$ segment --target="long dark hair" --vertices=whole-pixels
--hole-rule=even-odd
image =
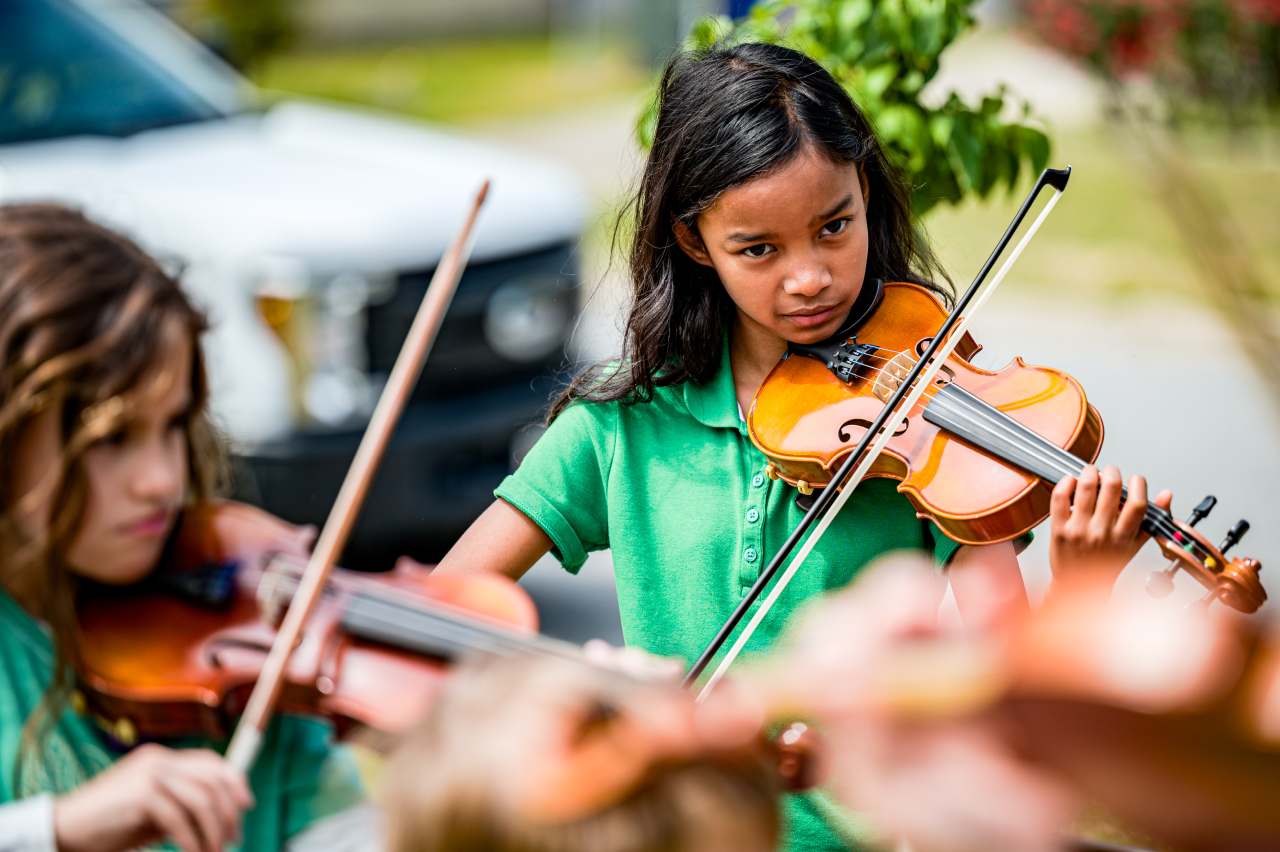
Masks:
[[[549,421],[575,399],[637,402],[651,400],[654,387],[711,380],[720,365],[722,339],[735,309],[714,271],[693,261],[677,245],[672,227],[679,220],[697,234],[697,219],[724,191],[781,168],[809,144],[836,163],[857,165],[868,185],[868,279],[909,280],[928,286],[949,301],[951,285],[912,220],[907,186],[885,155],[870,123],[834,78],[805,54],[777,45],[750,43],[678,54],[667,66],[660,82],[657,127],[638,191],[622,213],[635,219],[630,252],[632,298],[620,364],[595,366],[577,377],[552,405]]]

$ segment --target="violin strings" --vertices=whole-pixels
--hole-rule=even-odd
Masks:
[[[985,426],[987,431],[995,433],[1008,443],[1033,455],[1048,467],[1063,476],[1078,476],[1087,463],[1055,444],[1032,432],[1034,440],[1009,425],[1010,421],[1025,429],[1008,415],[997,411],[995,416],[983,408],[979,408],[960,394],[954,399],[942,398],[939,403],[952,405],[958,402],[960,406],[955,415],[966,419],[970,425]],[[1198,559],[1206,555],[1196,541],[1183,533],[1176,525],[1171,515],[1164,509],[1148,504],[1144,516],[1155,532],[1191,548]],[[1121,486],[1122,499],[1127,499],[1127,488]]]
[[[1034,456],[1062,478],[1068,475],[1078,477],[1087,463],[1037,434],[1033,440],[1010,428],[1008,421],[1018,422],[1002,412],[995,418],[985,411],[974,411],[971,407],[960,414],[972,424],[983,425],[1009,443]],[[1159,507],[1148,504],[1143,516],[1153,531],[1186,547],[1200,560],[1208,555],[1195,539],[1188,536],[1177,526],[1171,514]],[[874,367],[864,362],[871,359],[891,363],[895,358],[867,352],[854,367],[853,375],[873,383],[880,375],[888,372],[887,367]],[[919,404],[922,409],[933,403],[942,389],[927,387]],[[1127,488],[1122,485],[1121,494],[1123,500],[1128,498]],[[909,370],[913,363],[900,365]],[[901,377],[889,374],[894,380]],[[901,354],[907,350],[900,350],[896,354]]]
[[[1078,476],[1087,463],[1029,429],[1004,413],[982,403],[979,398],[967,399],[971,394],[958,387],[957,400],[963,401],[969,412],[973,413],[991,428],[1001,431],[1006,440],[1012,437],[1011,443],[1031,452],[1042,451],[1040,459],[1063,475]],[[1148,504],[1146,514],[1148,520],[1161,532],[1173,537],[1173,533],[1179,533],[1179,538],[1183,538],[1169,514],[1161,508]],[[1128,499],[1127,487],[1121,486],[1122,498]],[[946,397],[941,402],[949,404],[954,401]]]
[[[586,660],[577,646],[538,635],[527,636],[497,625],[484,624],[475,616],[445,611],[448,605],[442,604],[429,608],[404,600],[390,592],[369,588],[358,580],[353,583],[331,582],[330,589],[347,592],[349,596],[344,616],[350,615],[352,625],[374,633],[367,638],[403,645],[407,638],[417,639],[418,645],[413,649],[425,653],[437,652],[441,643],[461,651],[479,651],[500,655],[534,651],[582,662]],[[300,584],[298,578],[284,570],[268,573],[275,581],[275,590],[291,597]],[[427,640],[435,640],[438,645],[430,645]],[[405,636],[405,630],[412,632],[410,637]]]
[[[497,625],[483,624],[478,617],[444,611],[444,605],[428,608],[403,599],[387,591],[368,589],[358,589],[353,592],[353,600],[395,608],[411,619],[458,630],[463,633],[489,640],[492,648],[504,648],[510,651],[536,651],[550,655],[577,660],[582,660],[581,650],[575,645],[535,634],[528,636]]]
[[[997,412],[1001,417],[984,417],[983,422],[1024,451],[1038,456],[1039,460],[1064,476],[1079,476],[1088,463],[1038,435],[1034,441],[1007,428],[1007,421],[1022,424],[1002,412]],[[1148,504],[1144,516],[1154,531],[1187,547],[1201,560],[1207,555],[1197,541],[1180,530],[1167,510]],[[864,362],[867,358],[890,362],[894,358],[868,354],[855,365],[855,375],[869,381],[876,381],[881,374],[886,374],[887,367],[871,367]],[[927,408],[941,392],[942,388],[926,388],[923,395],[923,407]],[[1121,498],[1128,499],[1129,490],[1124,486],[1120,488]],[[1061,455],[1056,459],[1044,457],[1043,451]],[[868,368],[869,374],[856,372],[857,367]],[[909,365],[900,365],[909,369],[914,362]],[[895,380],[900,376],[889,374]]]
[[[969,423],[984,425],[989,432],[996,433],[1008,443],[1031,454],[1052,470],[1063,476],[1068,475],[1078,476],[1086,462],[1031,431],[1017,421],[998,411],[994,415],[966,398],[967,392],[959,389],[963,395],[959,395],[954,399],[946,397],[939,400],[939,404],[952,405],[960,403],[962,409],[958,414]],[[1147,513],[1151,522],[1162,527],[1161,531],[1169,532],[1174,529],[1165,523],[1166,519],[1161,516],[1164,511],[1149,505]],[[1122,487],[1122,496],[1127,497],[1127,489]]]

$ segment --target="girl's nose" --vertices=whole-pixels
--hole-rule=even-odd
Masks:
[[[180,447],[170,446],[171,442],[160,441],[145,449],[140,455],[133,480],[133,487],[138,497],[148,500],[169,502],[179,497],[184,486],[185,455]]]
[[[806,298],[814,298],[832,284],[832,275],[826,265],[815,261],[805,261],[794,266],[789,272],[783,283],[784,290],[788,295]]]

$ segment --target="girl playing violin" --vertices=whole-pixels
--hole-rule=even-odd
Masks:
[[[327,724],[297,718],[279,717],[249,778],[240,777],[207,743],[148,745],[120,754],[76,705],[77,602],[101,586],[126,586],[155,570],[184,505],[211,495],[220,458],[208,417],[205,367],[199,341],[206,322],[168,273],[130,241],[68,209],[50,205],[0,206],[0,460],[0,727],[0,802],[16,803],[0,808],[0,835],[40,848],[112,850],[168,840],[184,849],[220,852],[233,842],[249,849],[277,849],[300,839],[309,824],[358,805],[364,797],[349,754],[333,745]],[[263,519],[276,547],[305,552],[308,533]]]
[[[625,640],[651,653],[693,660],[715,633],[803,514],[790,488],[765,476],[765,458],[749,440],[743,418],[757,389],[789,345],[824,341],[844,325],[861,293],[876,279],[916,281],[948,300],[943,273],[911,218],[906,187],[888,161],[868,120],[829,73],[803,54],[775,45],[745,44],[676,56],[661,78],[656,132],[633,208],[635,223],[630,255],[632,299],[621,360],[579,376],[553,405],[548,429],[515,472],[496,489],[495,501],[442,560],[439,571],[498,571],[517,578],[548,550],[571,572],[579,570],[589,551],[611,548]],[[1028,605],[1013,543],[963,548],[922,520],[889,480],[863,482],[747,647],[758,653],[773,643],[790,613],[805,600],[845,585],[876,555],[897,548],[925,550],[946,567],[956,600],[967,621],[997,620]],[[1138,526],[1146,507],[1145,483],[1136,476],[1122,510],[1119,472],[1087,470],[1078,483],[1067,479],[1055,490],[1051,549],[1055,574],[1069,570],[1087,551],[1118,571],[1141,545]],[[790,796],[786,835],[789,848],[842,848],[809,799]]]

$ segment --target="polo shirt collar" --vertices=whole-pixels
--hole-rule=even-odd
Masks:
[[[746,428],[740,419],[730,359],[729,336],[727,332],[723,337],[721,364],[710,382],[700,385],[688,380],[683,385],[684,402],[691,415],[699,422],[709,427],[742,430]]]

